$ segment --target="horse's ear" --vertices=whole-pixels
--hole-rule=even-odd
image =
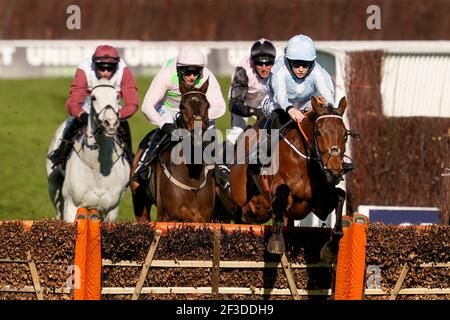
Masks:
[[[180,93],[183,95],[184,94],[188,92],[189,91],[189,87],[186,85],[185,81],[184,81],[180,79],[179,84]]]
[[[199,89],[199,91],[205,94],[206,94],[207,88],[208,90],[209,82],[209,77],[205,82]]]
[[[313,96],[311,98],[311,104],[313,109],[317,115],[321,115],[323,112],[323,110],[321,102],[317,97]]]
[[[347,101],[345,96],[343,97],[342,97],[339,103],[337,110],[336,110],[339,115],[342,116],[344,113],[347,106]]]

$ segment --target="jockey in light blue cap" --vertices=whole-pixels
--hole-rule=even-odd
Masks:
[[[262,102],[264,114],[272,120],[272,128],[278,128],[290,118],[296,121],[301,121],[304,117],[303,112],[308,111],[311,107],[310,100],[312,96],[322,96],[325,101],[330,104],[334,104],[334,87],[330,75],[316,61],[317,56],[315,47],[312,39],[305,35],[296,35],[289,40],[285,50],[285,55],[277,59],[271,70],[271,75],[267,84],[268,88],[268,94]]]

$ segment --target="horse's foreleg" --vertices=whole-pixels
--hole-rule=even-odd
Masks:
[[[118,215],[119,209],[119,207],[116,207],[107,214],[104,220],[104,222],[114,222],[116,219]]]
[[[288,204],[289,197],[291,190],[286,184],[282,184],[277,187],[274,198],[272,202],[273,218],[274,230],[272,235],[269,240],[267,247],[268,252],[275,254],[283,254],[285,250],[285,246],[284,239],[282,232],[282,228],[284,223],[284,214],[287,208]]]
[[[65,199],[64,203],[64,221],[69,222],[74,222],[78,208],[79,207],[75,206],[71,198],[67,198],[69,199]]]
[[[141,221],[150,221],[150,214],[151,204],[152,206],[151,200],[146,191],[140,184],[136,189],[132,190],[132,198],[134,213],[136,220]]]
[[[331,264],[336,262],[339,246],[339,242],[343,235],[342,224],[342,216],[343,206],[346,196],[346,192],[338,187],[336,190],[337,194],[336,215],[336,220],[331,236],[330,240],[322,247],[320,254],[321,260],[326,263],[330,263]]]

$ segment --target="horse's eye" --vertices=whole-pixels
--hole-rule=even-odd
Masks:
[[[95,101],[96,99],[95,95],[94,97],[93,95],[91,98],[92,101]]]

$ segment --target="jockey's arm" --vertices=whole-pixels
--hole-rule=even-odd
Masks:
[[[248,77],[245,69],[239,66],[236,69],[234,76],[232,80],[230,92],[229,107],[231,113],[241,116],[246,117],[253,115],[251,108],[245,104],[245,97],[248,91]]]
[[[86,75],[84,71],[79,68],[78,67],[75,73],[75,77],[72,82],[70,91],[69,96],[66,102],[66,107],[69,113],[75,118],[79,118],[82,113],[85,111],[82,109],[82,105],[86,96],[88,93],[88,84]]]
[[[135,114],[138,108],[139,99],[138,96],[138,90],[137,85],[129,69],[127,67],[123,70],[123,74],[121,84],[121,91],[122,97],[125,103],[123,107],[120,109],[119,114],[120,119],[126,119],[130,117]]]
[[[161,128],[164,124],[164,119],[157,113],[156,109],[159,103],[164,97],[167,91],[170,87],[170,74],[166,68],[162,68],[155,77],[152,82],[146,94],[142,104],[142,110],[145,116],[149,122]]]
[[[287,108],[293,104],[288,100],[286,85],[286,81],[285,78],[287,70],[281,69],[279,72],[272,74],[270,81],[270,85],[272,89],[273,93],[273,98],[274,102],[280,106],[284,111],[287,111]],[[292,76],[289,73],[288,76]]]
[[[209,120],[214,120],[219,118],[225,114],[226,110],[226,104],[219,84],[217,80],[211,72],[209,75],[209,85],[206,94],[210,107],[208,113]]]
[[[315,79],[314,78],[315,89],[315,96],[319,96],[323,97],[326,102],[331,104],[334,105],[334,95],[335,91],[333,83],[329,74],[322,68],[321,68],[314,73]]]

